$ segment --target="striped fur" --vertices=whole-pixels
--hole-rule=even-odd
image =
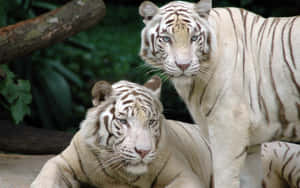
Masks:
[[[85,120],[81,123],[81,128],[74,137],[70,145],[59,155],[47,162],[30,188],[77,188],[81,182],[100,188],[161,188],[165,187],[172,188],[212,188],[214,184],[212,170],[212,157],[210,146],[200,131],[198,126],[165,119],[162,114],[162,106],[158,98],[161,82],[158,77],[154,77],[143,86],[126,81],[121,81],[111,85],[103,81],[96,83],[92,91],[94,107],[88,110]]]
[[[185,102],[196,123],[209,126],[202,126],[204,132],[208,131],[213,150],[216,178],[216,187],[229,188],[239,188],[239,175],[247,154],[247,148],[267,141],[278,140],[300,141],[300,127],[299,123],[300,115],[300,50],[300,17],[278,18],[265,18],[240,8],[211,8],[211,0],[201,0],[198,4],[178,1],[171,2],[160,8],[149,2],[144,2],[140,7],[140,13],[144,18],[145,26],[141,35],[142,40],[140,55],[148,64],[163,71],[173,83],[177,91]]]
[[[262,157],[264,172],[263,188],[300,188],[300,147],[299,145],[281,142],[273,142],[269,143],[262,144]]]

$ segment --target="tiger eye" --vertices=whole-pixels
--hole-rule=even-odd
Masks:
[[[122,124],[127,124],[128,123],[126,119],[118,119],[118,121]]]
[[[164,36],[163,35],[162,40],[167,43],[171,41],[171,38],[166,36]]]
[[[199,38],[197,37],[199,36],[195,35],[191,37],[191,41],[193,41],[193,42],[197,40]]]

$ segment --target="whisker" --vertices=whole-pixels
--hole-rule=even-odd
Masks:
[[[119,158],[117,158],[113,160],[107,161],[101,164],[102,169],[106,168],[111,167],[115,164],[123,160],[120,156]]]

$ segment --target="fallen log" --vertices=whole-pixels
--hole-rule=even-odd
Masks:
[[[32,127],[24,125],[15,125],[8,120],[0,120],[0,151],[16,153],[29,154],[58,154],[67,147],[73,137],[73,133],[37,128]]]

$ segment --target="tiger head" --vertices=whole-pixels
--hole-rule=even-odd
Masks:
[[[140,57],[155,68],[163,70],[167,75],[171,77],[194,76],[201,72],[204,72],[207,67],[204,62],[209,59],[209,55],[211,51],[211,33],[208,21],[208,16],[212,6],[211,0],[202,0],[197,3],[193,3],[178,1],[171,2],[159,8],[154,4],[152,2],[146,1],[141,4],[138,11],[143,18],[145,25],[141,35],[141,46]]]
[[[112,85],[104,81],[97,82],[94,86],[92,90],[93,101],[94,107],[87,112],[87,117],[85,121],[82,125],[82,129],[85,129],[85,136],[88,144],[99,158],[101,158],[102,168],[113,168],[117,169],[122,168],[127,174],[138,175],[145,174],[148,170],[148,166],[156,157],[158,145],[160,140],[162,115],[162,106],[159,100],[161,81],[159,77],[154,77],[143,86],[126,81],[120,81]]]

